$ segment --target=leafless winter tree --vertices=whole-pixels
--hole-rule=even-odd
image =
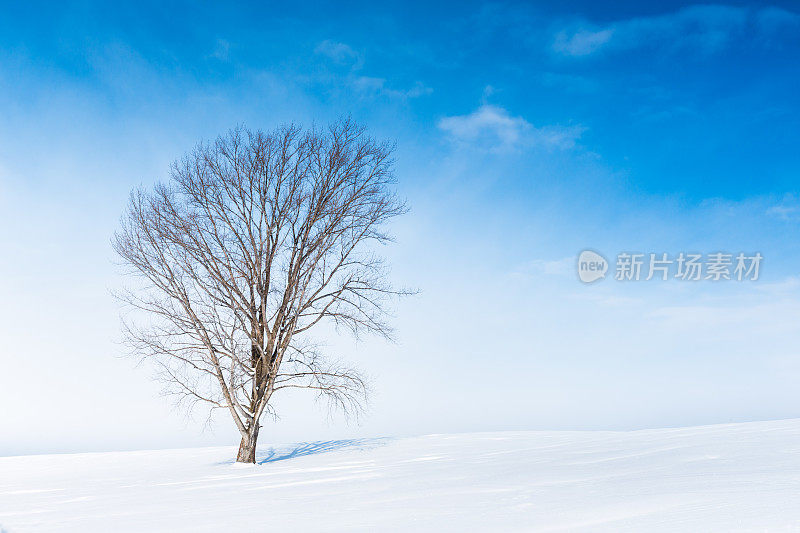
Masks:
[[[228,410],[242,437],[236,461],[253,463],[262,414],[270,411],[273,394],[280,389],[299,388],[313,389],[347,412],[361,408],[367,388],[357,371],[328,360],[306,336],[311,327],[327,322],[357,335],[366,331],[389,337],[385,306],[392,297],[407,293],[387,284],[385,263],[374,254],[374,245],[389,242],[385,223],[406,210],[393,191],[393,146],[370,138],[364,128],[345,118],[324,129],[285,126],[268,133],[238,128],[210,144],[201,144],[171,167],[169,183],[132,193],[128,209],[112,242],[117,253],[142,283],[120,295],[141,319],[133,323],[126,319],[126,337],[136,354],[154,359],[172,392],[190,401]]]

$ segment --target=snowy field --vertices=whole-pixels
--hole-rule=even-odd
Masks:
[[[11,533],[38,531],[118,532],[127,531],[212,532],[247,531],[800,531],[800,420],[624,432],[514,432],[426,436],[416,438],[339,441],[263,449],[260,465],[232,465],[233,448],[216,448],[0,458],[0,530]]]

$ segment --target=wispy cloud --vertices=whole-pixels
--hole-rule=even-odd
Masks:
[[[581,29],[573,32],[561,31],[556,36],[553,45],[555,51],[565,55],[576,56],[582,56],[590,54],[594,52],[610,41],[615,31],[612,27],[608,29],[593,30]]]
[[[767,215],[786,221],[795,221],[800,219],[800,197],[791,194],[787,194],[778,202],[768,207],[766,213]]]
[[[736,342],[737,337],[744,337],[748,340],[766,335],[777,335],[789,332],[794,334],[798,333],[798,319],[800,319],[800,305],[796,299],[784,298],[780,300],[765,299],[765,295],[740,294],[737,299],[720,299],[716,304],[678,305],[657,308],[647,314],[649,318],[658,322],[664,329],[688,338],[721,337],[728,341]]]
[[[434,90],[418,80],[410,88],[399,88],[395,86],[390,86],[386,78],[367,75],[364,71],[364,56],[347,44],[330,40],[325,40],[318,44],[315,50],[315,54],[325,57],[335,64],[345,68],[345,72],[331,73],[337,81],[338,85],[347,89],[360,98],[369,98],[382,97],[403,100],[420,97],[431,94]]]
[[[349,79],[349,84],[356,92],[362,96],[384,96],[403,99],[414,98],[430,94],[434,91],[429,87],[425,86],[422,82],[418,81],[411,87],[407,89],[399,89],[388,87],[386,78],[381,78],[365,76],[360,76]]]
[[[770,8],[755,10],[739,7],[716,5],[697,5],[683,8],[675,12],[657,16],[632,18],[618,21],[605,25],[596,25],[586,22],[575,22],[572,27],[556,32],[552,42],[552,50],[559,55],[576,57],[592,55],[600,51],[623,50],[645,46],[658,47],[673,50],[689,48],[704,53],[711,53],[721,49],[750,27],[761,33],[774,31],[779,27],[798,23],[800,16],[784,9]]]
[[[469,114],[465,115],[445,117],[439,120],[438,127],[449,134],[454,141],[478,144],[489,150],[505,150],[536,146],[552,149],[568,149],[574,147],[585,128],[581,126],[550,126],[536,127],[522,117],[512,115],[504,108],[489,104],[485,104]]]
[[[315,53],[324,56],[338,64],[343,65],[348,65],[357,68],[361,66],[363,62],[362,55],[347,44],[330,40],[324,40],[315,49]]]
[[[575,274],[575,257],[569,256],[557,260],[535,259],[530,261],[522,270],[529,272],[533,272],[550,276],[559,276],[563,277]]]
[[[756,21],[758,25],[763,31],[770,32],[776,31],[785,28],[790,28],[800,26],[800,14],[794,13],[781,8],[773,7],[769,7],[759,11],[756,16]]]
[[[230,42],[221,38],[217,38],[214,48],[210,56],[211,57],[220,61],[226,61],[229,59],[231,46]]]

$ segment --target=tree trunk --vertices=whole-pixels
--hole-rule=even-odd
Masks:
[[[256,447],[259,427],[257,423],[255,428],[245,436],[242,437],[239,448],[236,461],[243,463],[256,463]]]

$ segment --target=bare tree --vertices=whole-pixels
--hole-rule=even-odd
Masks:
[[[128,209],[113,242],[116,252],[143,282],[138,289],[125,291],[121,297],[147,319],[145,324],[126,323],[126,337],[137,354],[155,359],[172,392],[193,403],[203,402],[228,411],[242,436],[237,461],[253,463],[262,414],[270,411],[273,394],[280,389],[297,388],[313,389],[347,412],[360,409],[366,393],[365,383],[356,370],[330,362],[306,336],[311,327],[327,322],[356,334],[369,331],[389,338],[391,331],[385,320],[387,299],[408,292],[392,288],[386,280],[386,267],[371,245],[389,242],[384,223],[406,210],[393,193],[393,146],[371,139],[363,128],[346,118],[323,129],[286,126],[267,133],[239,128],[209,144],[201,144],[171,167],[169,183],[132,193]]]

